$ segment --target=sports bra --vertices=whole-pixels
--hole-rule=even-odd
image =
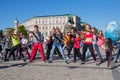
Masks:
[[[93,38],[93,34],[90,32],[86,32],[85,34],[85,38]],[[84,43],[87,44],[92,44],[92,41],[90,42],[85,41]]]
[[[90,32],[86,32],[85,34],[85,38],[92,38],[93,36],[94,35]]]

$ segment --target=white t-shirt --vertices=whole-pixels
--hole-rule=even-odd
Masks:
[[[28,40],[25,38],[24,37],[21,41],[21,43],[25,45],[26,44],[28,43]]]

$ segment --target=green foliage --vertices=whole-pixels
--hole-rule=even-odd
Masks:
[[[13,33],[15,29],[14,28],[10,28],[10,32]]]
[[[0,36],[2,39],[3,35],[3,30],[0,30]]]
[[[25,25],[22,25],[18,27],[18,30],[21,34],[21,32],[25,35],[27,35],[27,31],[25,27],[23,26]]]
[[[86,30],[85,28],[86,24],[83,24],[82,27],[83,27],[83,31],[87,31]]]
[[[0,34],[3,34],[3,30],[0,30]]]

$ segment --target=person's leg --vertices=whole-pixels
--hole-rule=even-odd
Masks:
[[[74,48],[74,57],[73,62],[76,62],[76,58],[77,50],[78,49]]]
[[[56,47],[56,43],[54,41],[52,47],[52,48],[50,52],[50,58],[49,63],[52,62],[54,51]]]
[[[52,43],[48,44],[47,48],[46,59],[49,60],[50,52],[52,48]]]
[[[18,44],[17,47],[17,51],[19,52],[19,56],[18,59],[22,58],[20,57],[25,58],[23,52],[22,54],[22,49],[20,44]]]
[[[106,60],[108,60],[110,52],[109,54],[109,52],[105,46],[104,44],[100,46],[102,47],[101,48],[105,51],[106,55]]]
[[[30,59],[30,52],[29,54],[28,50],[26,50],[26,53]]]
[[[42,61],[45,61],[45,57],[43,48],[42,43],[39,43],[38,49],[40,50],[40,54],[41,54]]]
[[[82,51],[83,49],[82,53],[83,51],[83,62],[85,62],[86,55],[87,47],[88,47],[87,44],[84,44]]]
[[[65,50],[66,46],[65,44],[63,47],[63,50]]]
[[[38,49],[38,43],[36,44],[35,42],[32,48],[32,51],[30,59],[30,62],[32,62],[35,57],[36,54]]]
[[[80,60],[83,61],[82,54],[81,56],[80,49],[79,48],[76,50],[77,52],[76,51],[78,58],[82,59]]]
[[[115,62],[116,64],[119,57],[120,53],[120,49],[119,49],[115,57]]]
[[[3,59],[7,59],[8,51],[8,49],[5,49],[5,58]]]
[[[49,59],[50,51],[49,45],[50,44],[46,45],[46,51],[47,49],[46,54],[46,60],[48,60]]]
[[[94,47],[100,60],[100,62],[103,62],[103,59],[98,46],[96,43],[95,47]]]
[[[73,47],[73,43],[71,43],[67,46],[69,46],[68,55],[69,59],[70,57],[70,55]]]
[[[90,51],[92,56],[93,56],[94,61],[96,62],[96,57],[94,51],[93,46],[94,45],[90,44],[87,46],[89,47],[89,51]]]
[[[68,63],[64,54],[61,44],[57,44],[57,48],[58,48],[61,54],[63,59],[64,59],[65,63],[67,63],[68,65]]]
[[[13,56],[14,61],[15,60],[15,56],[14,53],[16,49],[17,51],[17,46],[13,46],[15,47],[12,47],[8,56],[8,58],[9,60],[12,54]]]
[[[56,47],[55,51],[60,58],[62,58],[62,56],[58,48]]]

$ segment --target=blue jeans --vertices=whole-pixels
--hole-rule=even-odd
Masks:
[[[99,57],[101,63],[103,60],[103,59],[98,46],[97,44],[93,44],[93,46],[97,53],[98,58]]]
[[[65,62],[66,60],[62,47],[63,46],[59,43],[55,42],[53,42],[52,48],[50,54],[50,61],[52,61],[55,48],[57,47],[59,50]]]
[[[120,43],[118,43],[117,47],[119,48],[117,53],[115,57],[115,61],[117,61],[120,55]]]
[[[115,61],[117,61],[119,57],[120,53],[120,49],[119,49],[115,57]]]

